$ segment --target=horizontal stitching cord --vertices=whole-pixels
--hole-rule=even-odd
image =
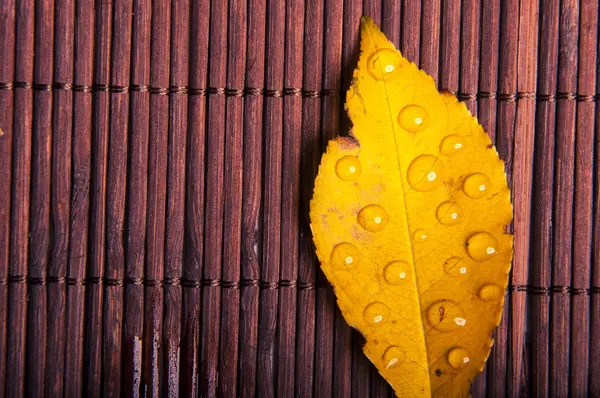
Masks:
[[[300,88],[285,88],[280,90],[248,87],[243,89],[225,88],[212,87],[206,88],[192,88],[184,86],[156,87],[145,85],[139,85],[123,86],[103,84],[85,85],[80,85],[68,83],[36,84],[29,82],[16,82],[12,83],[0,83],[0,90],[26,89],[40,91],[70,91],[90,93],[97,92],[107,92],[121,94],[133,92],[146,92],[155,95],[166,95],[170,94],[200,96],[225,96],[232,97],[259,96],[274,97],[276,98],[290,96],[316,98],[335,95],[336,91],[328,89],[318,90],[304,90]]]
[[[65,284],[73,286],[96,285],[103,285],[121,287],[125,285],[135,285],[152,287],[175,286],[180,286],[196,288],[205,287],[219,287],[229,289],[236,289],[252,287],[257,287],[264,290],[274,290],[282,288],[291,288],[301,290],[313,290],[317,288],[331,288],[328,283],[316,283],[294,280],[281,280],[277,282],[254,279],[243,279],[236,281],[204,278],[197,280],[182,278],[166,278],[162,280],[157,280],[138,278],[109,278],[91,277],[86,279],[49,276],[44,278],[21,275],[11,275],[7,278],[0,279],[0,285],[6,285],[10,283],[24,283],[34,285],[57,284]],[[550,286],[546,287],[521,284],[507,286],[507,292],[524,292],[535,295],[548,296],[554,294],[583,295],[600,294],[600,287],[582,288],[567,286]]]
[[[289,96],[316,98],[336,95],[336,91],[331,89],[315,90],[306,90],[299,88],[269,89],[248,87],[243,89],[210,87],[206,88],[193,88],[185,86],[155,87],[147,85],[136,85],[124,86],[104,84],[82,85],[67,83],[61,83],[41,84],[29,82],[15,82],[13,83],[0,83],[0,90],[28,89],[38,91],[69,91],[90,93],[97,92],[107,92],[121,94],[133,92],[146,92],[153,95],[167,95],[171,94],[197,96],[224,96],[233,97],[262,96],[279,98]],[[600,100],[600,94],[584,94],[564,92],[542,94],[531,92],[502,93],[483,91],[475,93],[468,93],[453,91],[447,91],[456,96],[462,101],[473,101],[483,99],[493,99],[503,102],[516,102],[520,100],[532,100],[542,102],[554,102],[558,100],[574,100],[580,102],[592,102]]]

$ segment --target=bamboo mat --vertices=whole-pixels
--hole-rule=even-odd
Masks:
[[[480,119],[506,162],[515,210],[515,258],[504,315],[489,362],[471,389],[475,397],[568,397],[600,396],[600,145],[597,78],[598,0],[345,0],[152,0],[1,0],[0,5],[0,397],[157,396],[392,397],[392,391],[361,352],[362,338],[347,326],[336,307],[333,292],[319,270],[311,240],[307,211],[318,162],[327,140],[350,129],[342,104],[358,56],[360,16],[370,15],[404,54],[434,77],[439,87],[456,93]]]

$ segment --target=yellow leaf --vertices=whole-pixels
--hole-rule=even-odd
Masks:
[[[366,337],[364,352],[400,396],[468,396],[470,384],[483,367],[492,346],[491,334],[500,321],[512,255],[512,236],[504,228],[512,219],[512,207],[503,164],[489,137],[463,104],[450,94],[438,92],[432,78],[403,57],[368,18],[362,18],[361,54],[351,87],[347,93],[347,109],[353,125],[351,137],[340,137],[330,142],[321,162],[310,213],[315,245],[324,272],[334,287],[338,302],[346,321]]]

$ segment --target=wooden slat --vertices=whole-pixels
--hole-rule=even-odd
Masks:
[[[265,101],[264,138],[263,227],[263,255],[261,269],[261,276],[264,281],[271,283],[279,280],[281,252],[281,175],[283,122],[283,102],[278,97],[267,97]],[[276,396],[277,377],[276,373],[277,321],[279,313],[279,291],[275,289],[266,289],[260,291],[257,373],[257,393],[259,397],[267,397]],[[272,0],[268,2],[266,41],[266,64],[265,86],[267,90],[277,90],[282,88],[284,83],[285,38],[285,3]]]
[[[243,170],[244,98],[237,94],[227,98],[225,145],[224,186],[224,227],[226,244],[223,255],[223,281],[235,281],[240,280],[241,246],[242,198]],[[238,386],[237,387],[238,369],[240,292],[238,288],[222,290],[221,344],[219,363],[219,376],[222,396],[237,396]],[[232,0],[230,4],[228,43],[229,41],[227,62],[229,71],[227,77],[227,87],[244,87],[247,43],[247,5],[245,0]]]
[[[139,282],[144,278],[147,197],[148,178],[149,108],[149,92],[132,92],[130,100],[131,115],[130,119],[129,150],[127,192],[127,212],[126,229],[127,233],[125,278]],[[143,354],[142,345],[144,321],[144,288],[138,282],[125,285],[125,305],[122,343],[123,361],[123,389],[126,394],[133,397],[140,397],[142,393],[142,372]],[[150,84],[150,62],[151,4],[150,0],[134,0],[133,6],[131,50],[131,84],[145,86]]]
[[[555,169],[555,185],[553,221],[554,227],[554,252],[552,272],[552,280],[554,285],[570,285],[572,269],[573,199],[574,179],[575,123],[576,103],[559,97],[557,105]],[[568,395],[569,387],[569,344],[560,344],[560,342],[569,340],[570,330],[570,297],[554,296],[551,303],[551,319],[550,338],[554,345],[550,352],[550,392],[555,395]],[[561,2],[559,33],[558,91],[575,92],[577,89],[577,68],[578,50],[577,41],[570,39],[578,36],[578,20],[579,14],[578,1]]]
[[[73,103],[72,170],[72,181],[70,201],[70,214],[69,247],[67,277],[71,280],[84,281],[88,260],[91,163],[92,128],[92,96],[85,92],[74,92]],[[84,366],[84,330],[86,289],[81,282],[69,285],[67,291],[65,359],[65,372],[64,377],[65,397],[78,397],[84,392],[83,370]],[[95,13],[91,1],[75,1],[75,44],[74,83],[83,86],[91,86],[93,75]]]
[[[222,270],[224,191],[223,186],[226,125],[226,98],[222,96],[210,96],[208,100],[207,108],[206,155],[206,196],[204,222],[205,226],[204,249],[204,264],[203,277],[207,279],[220,279]],[[218,286],[207,285],[203,290],[202,305],[202,328],[200,354],[201,366],[199,380],[200,395],[210,397],[217,396],[217,386],[219,363],[219,341],[221,321],[221,292]],[[227,76],[227,57],[228,1],[211,2],[210,14],[209,67],[208,83],[210,87],[225,88]]]
[[[124,277],[126,260],[125,256],[124,235],[126,203],[128,148],[129,112],[130,97],[121,93],[115,92],[110,94],[110,134],[108,142],[108,157],[106,191],[106,257],[105,278],[121,281]],[[103,319],[103,361],[102,365],[104,372],[102,387],[105,395],[111,397],[118,397],[121,391],[122,357],[121,353],[123,314],[123,286],[117,283],[106,285],[104,292],[105,296]],[[114,1],[114,26],[119,28],[114,30],[112,44],[111,84],[118,86],[128,86],[130,81],[129,69],[130,65],[133,2],[131,0]]]
[[[189,101],[188,124],[186,188],[185,231],[185,263],[183,269],[183,277],[189,280],[198,281],[202,279],[204,250],[204,245],[205,161],[205,139],[206,131],[204,122],[206,115],[206,99],[202,96],[192,96]],[[184,286],[183,292],[180,391],[183,397],[198,396],[199,357],[200,338],[201,293],[199,285]],[[190,20],[190,48],[189,85],[193,88],[206,88],[208,69],[208,50],[209,24],[208,1],[195,1],[191,3]]]
[[[302,97],[298,95],[284,96],[283,103],[282,157],[281,164],[282,171],[281,192],[281,233],[280,280],[298,281],[298,265],[300,170],[302,123]],[[284,288],[280,289],[279,300],[277,368],[277,396],[294,396],[295,388],[297,294],[296,289]],[[290,0],[286,2],[285,25],[285,59],[283,87],[301,87],[303,80],[303,58],[305,5],[303,0]]]
[[[401,50],[404,56],[412,62],[419,66],[420,60],[420,48],[421,30],[422,8],[422,4],[420,1],[410,0],[403,0],[402,5],[402,16],[401,25],[402,31]],[[397,18],[400,19],[399,15]]]
[[[586,0],[580,2],[577,91],[581,101],[577,103],[576,116],[574,205],[573,231],[572,286],[576,289],[589,289],[590,285],[592,249],[593,198],[593,171],[594,153],[590,149],[594,147],[594,131],[595,103],[591,101],[596,89],[596,73],[595,66],[597,62],[598,2]],[[590,297],[586,295],[575,295],[571,302],[571,334],[569,394],[573,396],[588,396],[588,389],[590,344],[595,344],[590,338]]]
[[[7,282],[9,273],[11,220],[11,199],[12,165],[13,123],[14,91],[10,90],[0,91],[0,181],[4,181],[4,189],[0,189],[0,278],[3,282],[0,286],[0,397],[6,397],[5,385],[7,368],[8,302],[8,286]],[[4,1],[0,7],[0,48],[4,49],[4,61],[0,65],[0,81],[13,81],[15,76],[15,50],[16,16],[16,1]]]
[[[27,275],[29,258],[29,235],[31,154],[33,113],[33,93],[27,89],[16,88],[14,96],[14,107],[20,111],[15,112],[13,122],[12,177],[11,198],[9,275]],[[23,284],[11,284],[9,288],[8,311],[8,325],[6,371],[6,396],[21,397],[25,395],[25,354],[26,346],[27,286]],[[15,80],[32,81],[34,74],[34,4],[30,3],[18,3],[16,11],[16,53]]]
[[[31,205],[29,231],[29,276],[33,278],[44,279],[48,272],[48,256],[50,249],[50,196],[51,178],[52,118],[53,104],[52,91],[40,90],[34,93],[34,103],[32,143],[31,185],[30,189]],[[27,364],[26,371],[28,376],[27,393],[35,396],[44,394],[47,339],[47,287],[43,284],[29,286],[28,292],[28,312],[27,327],[29,331],[27,338]],[[53,83],[54,43],[54,1],[50,0],[36,1],[35,20],[35,46],[34,83],[45,85]]]
[[[86,277],[91,278],[103,278],[105,269],[106,239],[106,179],[108,156],[108,146],[110,122],[110,94],[105,91],[98,91],[93,94],[93,116],[91,172],[90,211],[89,240],[90,261]],[[91,397],[99,397],[101,393],[102,369],[102,349],[103,305],[104,295],[103,286],[98,284],[87,287],[84,373],[86,377],[84,391],[85,395]],[[94,85],[106,85],[110,83],[111,44],[112,36],[112,3],[103,3],[96,10],[94,65]]]
[[[163,281],[165,274],[165,246],[167,178],[169,115],[168,109],[169,99],[167,95],[152,95],[150,99],[150,118],[148,160],[148,185],[146,239],[146,260],[145,279],[152,281]],[[145,397],[161,397],[161,364],[163,348],[164,291],[159,283],[151,283],[145,287],[144,320],[143,359],[144,372],[142,380]],[[170,50],[171,0],[152,2],[151,56],[150,61],[150,84],[155,87],[169,87],[170,64],[169,59]]]
[[[441,17],[441,30],[440,35],[441,39],[440,52],[440,60],[441,64],[440,71],[440,77],[438,88],[440,91],[445,90],[452,92],[457,92],[459,88],[459,78],[460,46],[461,40],[460,36],[461,20],[461,0],[442,0]]]
[[[594,166],[594,195],[593,204],[594,208],[592,256],[591,273],[591,285],[593,290],[600,291],[600,281],[600,132],[600,118],[596,115],[595,122],[595,143]],[[590,302],[590,343],[590,347],[589,390],[591,396],[600,394],[600,378],[594,376],[600,369],[600,344],[595,344],[594,342],[600,341],[600,294],[592,294]],[[600,64],[596,64],[596,80],[600,81]],[[600,109],[597,101],[595,109],[597,114]],[[600,47],[597,47],[597,53],[600,53]],[[597,38],[597,46],[600,42]]]
[[[188,97],[172,92],[169,97],[168,148],[165,252],[165,279],[164,294],[165,306],[163,332],[162,375],[163,394],[170,396],[177,396],[179,392],[180,376],[182,289],[180,283],[184,261],[185,176],[188,112]],[[172,4],[171,16],[170,87],[187,87],[189,72],[189,17],[190,5],[189,0],[174,0]]]
[[[551,286],[551,272],[553,253],[553,237],[552,214],[553,204],[556,102],[539,102],[536,107],[536,172],[533,196],[532,233],[532,257],[531,280],[536,286]],[[531,318],[532,331],[530,385],[531,395],[543,397],[549,395],[549,320],[550,296],[533,296],[531,300],[531,312],[537,316]],[[542,4],[540,10],[540,25],[539,76],[538,94],[550,95],[555,91],[557,83],[558,55],[558,21],[559,1],[549,1]]]
[[[51,228],[52,240],[48,276],[57,280],[65,279],[67,273],[70,219],[70,204],[72,165],[73,97],[72,91],[54,91],[53,96],[53,106],[52,127],[53,133],[51,154],[52,164],[51,187]],[[64,284],[50,284],[47,289],[48,301],[47,358],[45,380],[45,395],[62,396],[64,390],[65,350],[66,292],[68,287]],[[75,2],[71,0],[57,0],[55,7],[62,12],[55,14],[55,45],[54,80],[62,82],[73,82]]]
[[[440,88],[439,71],[440,49],[440,37],[441,11],[442,7],[441,0],[422,0],[422,6],[421,37],[420,60],[420,68],[433,77],[439,89]]]
[[[263,193],[262,185],[263,177],[263,116],[264,96],[249,96],[244,102],[244,133],[243,142],[244,152],[243,156],[244,170],[242,192],[242,222],[241,233],[242,247],[241,278],[251,280],[258,280],[261,275],[260,269],[263,257],[262,203]],[[257,285],[242,290],[240,300],[240,326],[239,373],[239,384],[238,393],[242,396],[255,396],[257,389],[257,354],[259,327],[259,290]],[[245,66],[246,82],[247,87],[258,88],[264,87],[266,43],[266,0],[248,0],[247,57]]]

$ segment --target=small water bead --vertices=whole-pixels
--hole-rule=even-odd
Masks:
[[[337,161],[335,168],[336,175],[341,179],[345,181],[354,181],[360,176],[361,172],[361,164],[356,156],[349,155],[341,158]]]
[[[333,267],[340,270],[353,270],[357,268],[361,261],[361,255],[358,249],[354,245],[344,242],[339,244],[334,247],[331,254],[330,261]]]
[[[389,308],[384,304],[380,302],[373,302],[366,307],[363,312],[363,317],[366,322],[372,325],[381,325],[387,321],[389,316]]]
[[[398,346],[393,345],[388,347],[382,357],[387,370],[391,368],[397,367],[404,362],[406,357],[406,353]]]
[[[460,347],[456,347],[451,349],[448,353],[447,358],[448,362],[452,368],[460,370],[466,367],[470,361],[470,353],[464,348]]]
[[[383,80],[387,81],[399,78],[400,74],[400,70],[404,62],[403,60],[396,52],[389,49],[383,49],[375,52],[368,60],[367,69],[371,76],[377,80]]]
[[[474,261],[485,261],[497,254],[498,248],[498,241],[494,236],[486,232],[477,232],[469,237],[465,245],[468,254]]]
[[[463,190],[465,194],[469,197],[473,199],[478,199],[483,197],[487,195],[490,191],[490,180],[488,176],[482,173],[476,173],[470,175],[466,177],[463,183]]]
[[[369,205],[361,209],[359,213],[357,218],[359,225],[366,230],[370,232],[377,232],[383,230],[386,226],[389,221],[389,216],[385,210],[381,206],[375,205]]]
[[[439,300],[430,305],[427,310],[427,319],[430,325],[441,332],[451,332],[462,328],[466,323],[466,319],[462,309],[458,303],[450,300]]]
[[[426,241],[428,237],[428,231],[427,231],[423,229],[418,229],[414,231],[412,235],[413,243],[417,243]]]
[[[402,261],[393,261],[388,264],[384,269],[384,278],[387,283],[395,286],[403,284],[411,280],[411,267],[406,262]]]
[[[439,149],[441,154],[448,156],[452,155],[459,152],[465,148],[465,139],[461,136],[457,134],[453,134],[446,137],[442,140]]]
[[[458,276],[463,276],[468,273],[468,268],[465,259],[460,257],[451,257],[444,262],[443,268],[446,273],[451,276],[457,277]]]
[[[452,202],[448,201],[440,204],[436,211],[436,217],[440,224],[447,226],[452,226],[457,224],[462,221],[462,216],[463,212],[461,208],[456,204]]]
[[[443,165],[439,159],[432,155],[420,155],[412,161],[408,168],[407,175],[407,179],[411,187],[417,191],[430,191],[442,185],[443,181]]]
[[[479,289],[478,296],[482,301],[496,301],[502,298],[504,293],[504,289],[498,285],[494,284],[486,284]]]
[[[430,118],[426,109],[418,105],[408,105],[401,110],[398,115],[398,121],[402,129],[413,133],[421,131],[427,128],[430,124]]]

